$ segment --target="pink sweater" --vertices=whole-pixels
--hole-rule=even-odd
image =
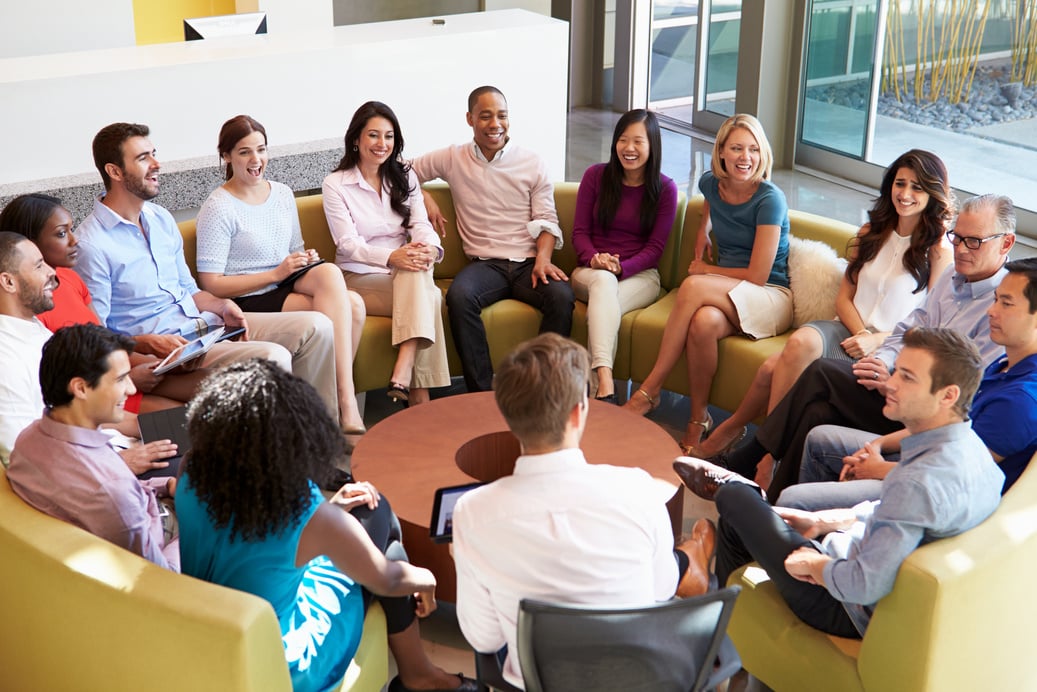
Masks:
[[[422,183],[439,177],[449,183],[457,217],[457,224],[465,253],[468,257],[503,259],[531,258],[536,255],[536,238],[545,230],[556,237],[555,249],[562,247],[562,237],[554,204],[553,186],[548,178],[545,165],[537,154],[509,142],[490,163],[477,154],[474,141],[428,153],[414,160],[411,165]]]

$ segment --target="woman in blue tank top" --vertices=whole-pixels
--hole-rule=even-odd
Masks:
[[[336,460],[344,458],[344,438],[312,386],[266,361],[250,360],[219,370],[206,380],[188,408],[188,427],[192,444],[176,494],[183,573],[260,596],[270,602],[278,618],[294,691],[319,691],[339,685],[359,645],[366,606],[376,596],[385,610],[389,644],[401,673],[389,686],[390,691],[477,689],[473,680],[446,673],[431,663],[422,649],[416,618],[435,610],[435,578],[430,571],[409,564],[400,542],[400,527],[388,504],[369,483],[347,483],[327,502],[318,487],[331,476]]]

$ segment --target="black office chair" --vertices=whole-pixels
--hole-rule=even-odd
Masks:
[[[726,635],[726,629],[740,587],[734,586],[696,598],[678,599],[639,608],[606,608],[552,604],[526,599],[520,602],[518,622],[519,657],[526,692],[567,692],[573,690],[629,692],[696,692],[714,687],[737,672],[741,666],[740,658]]]

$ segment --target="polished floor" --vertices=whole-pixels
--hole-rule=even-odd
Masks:
[[[855,224],[862,223],[864,211],[870,206],[875,192],[818,178],[801,172],[783,170],[774,172],[774,180],[786,193],[790,207],[837,218]],[[575,109],[569,117],[566,179],[578,181],[588,166],[607,159],[613,127],[620,114],[588,109]],[[429,655],[433,661],[447,671],[474,675],[472,652],[458,628],[453,604],[443,603],[433,615],[421,623],[422,637]],[[681,191],[686,192],[708,166],[712,142],[665,130],[663,140],[663,172],[674,180]],[[686,397],[665,393],[660,406],[650,417],[678,440],[689,417],[689,405]],[[370,427],[396,410],[382,391],[372,391],[366,395],[365,422]],[[694,521],[704,516],[716,519],[715,507],[686,491],[685,499],[684,530],[688,533]],[[437,391],[436,396],[445,396],[463,391],[463,384],[457,377],[451,389]],[[731,682],[730,691],[735,692],[747,688],[743,674]],[[710,410],[718,422],[727,415],[722,411]],[[620,397],[625,397],[625,383],[618,383]]]

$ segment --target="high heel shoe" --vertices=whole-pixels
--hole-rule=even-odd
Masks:
[[[693,443],[687,444],[682,440],[680,446],[686,456],[693,456],[688,451],[697,446],[702,440],[706,439],[713,428],[713,419],[707,410],[705,420],[700,421],[692,420],[687,424],[686,432],[692,426],[697,426],[703,429],[698,441]]]
[[[639,415],[645,415],[655,410],[659,405],[659,400],[650,396],[644,389],[640,388],[636,390],[635,396],[628,400],[624,408],[635,408],[634,402],[636,395],[640,395],[642,397],[648,402],[649,406],[648,410]]]
[[[722,458],[745,438],[748,433],[748,427],[743,424],[737,435],[716,452],[710,453],[703,450],[698,444],[681,446],[685,456],[707,459]]]
[[[401,402],[406,406],[409,402],[410,389],[406,386],[391,381],[387,389],[387,396],[394,401]]]

